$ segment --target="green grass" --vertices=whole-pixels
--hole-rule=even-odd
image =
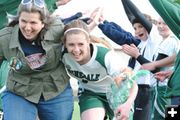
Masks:
[[[80,113],[79,106],[77,101],[75,101],[74,104],[74,109],[73,116],[72,120],[80,120]]]

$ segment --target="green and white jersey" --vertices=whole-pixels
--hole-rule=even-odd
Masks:
[[[85,64],[81,65],[75,61],[69,53],[65,53],[63,56],[63,61],[68,72],[70,76],[71,76],[77,79],[80,83],[84,89],[92,91],[98,93],[106,93],[108,86],[112,83],[113,79],[121,73],[121,69],[126,65],[122,65],[122,63],[120,59],[119,61],[117,54],[113,53],[115,52],[104,47],[99,46],[94,44],[92,44],[93,48],[93,53],[91,59]]]
[[[178,54],[180,47],[180,42],[177,37],[173,34],[169,35],[164,41],[163,39],[159,46],[158,50],[158,54],[164,54],[168,56],[172,56],[174,54]],[[173,66],[163,67],[160,69],[161,71],[172,70],[174,69],[174,64]],[[168,77],[167,79],[161,82],[162,81],[159,81],[159,85],[162,86],[166,86],[168,81]]]

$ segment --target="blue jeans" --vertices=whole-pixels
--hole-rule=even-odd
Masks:
[[[180,105],[180,96],[175,96],[177,97],[172,97],[171,100],[171,105]]]
[[[4,119],[5,120],[36,120],[38,115],[40,119],[41,120],[70,120],[72,119],[73,107],[73,98],[72,89],[70,85],[67,86],[67,87],[61,94],[54,98],[45,102],[43,98],[41,98],[38,104],[30,102],[22,97],[15,94],[9,91],[5,91],[2,96],[3,103]]]

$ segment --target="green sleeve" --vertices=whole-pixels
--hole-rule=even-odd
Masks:
[[[1,15],[0,24],[0,29],[1,29],[6,26],[7,26],[8,22],[8,20],[6,16],[7,16],[7,13],[11,14],[16,15],[17,9],[21,1],[22,0],[0,0],[0,17]]]
[[[180,0],[149,0],[152,5],[159,14],[163,19],[166,23],[176,36],[180,39],[180,26],[179,28],[180,22]]]
[[[5,60],[4,60],[1,65],[0,68],[0,88],[2,88],[5,84],[5,83],[7,80],[9,69],[9,65],[7,61]]]
[[[47,7],[50,13],[52,13],[57,9],[56,2],[58,0],[45,0]]]

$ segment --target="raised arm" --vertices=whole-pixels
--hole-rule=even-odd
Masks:
[[[129,0],[121,0],[125,11],[130,22],[133,23],[133,20],[138,19],[143,26],[145,27],[148,32],[149,34],[152,28],[152,23],[147,19],[146,18],[144,14],[139,11],[139,9]]]
[[[91,30],[96,26],[98,25],[98,26],[103,33],[109,38],[116,43],[120,45],[127,44],[135,44],[137,46],[140,42],[140,40],[134,37],[131,33],[126,31],[117,24],[113,22],[109,22],[103,18],[102,9],[100,8],[96,8],[98,9],[95,9],[93,13],[91,15],[91,21],[89,25],[89,26]]]
[[[127,44],[135,44],[137,46],[140,42],[140,40],[134,37],[131,33],[126,31],[118,25],[116,23],[112,22],[104,21],[104,22],[98,25],[98,26],[105,35],[109,38],[116,43],[120,45]]]

